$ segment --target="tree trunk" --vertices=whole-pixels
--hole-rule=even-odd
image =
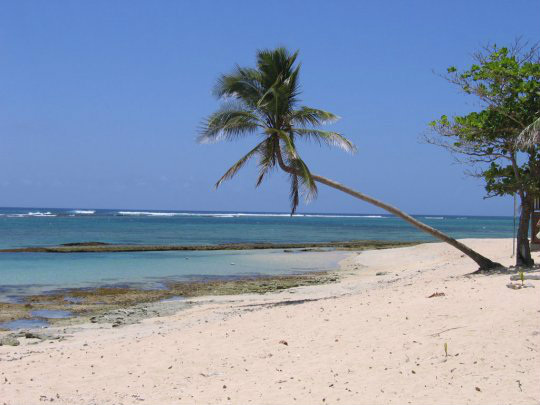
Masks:
[[[529,233],[531,214],[531,204],[532,206],[531,198],[527,195],[523,195],[521,198],[521,204],[520,217],[517,234],[516,264],[516,266],[525,267],[530,267],[534,265],[534,261],[531,256],[529,238]]]
[[[354,197],[383,209],[386,211],[399,217],[422,231],[427,233],[440,240],[449,244],[462,252],[478,264],[480,271],[487,271],[504,267],[500,264],[492,261],[458,241],[443,233],[438,230],[423,223],[395,207],[369,196],[351,189],[339,183],[321,176],[311,174],[312,178],[316,181],[346,193]],[[278,142],[277,146],[278,152],[276,153],[279,165],[281,169],[290,174],[297,174],[293,168],[286,165],[281,155]]]
[[[346,193],[352,196],[376,206],[401,218],[422,231],[427,233],[449,244],[462,252],[469,257],[479,265],[479,270],[484,271],[491,270],[502,267],[501,264],[494,262],[468,247],[462,243],[438,230],[423,223],[395,207],[364,194],[351,189],[341,184],[329,179],[316,175],[312,175],[314,180],[321,183]]]

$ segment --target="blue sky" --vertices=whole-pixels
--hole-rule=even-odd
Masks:
[[[215,191],[212,186],[222,173],[257,141],[251,138],[232,144],[197,145],[195,139],[200,121],[220,105],[210,94],[216,78],[236,65],[253,65],[255,50],[280,45],[300,51],[303,104],[335,112],[343,118],[329,128],[346,134],[360,149],[355,156],[312,145],[301,146],[302,155],[315,173],[325,175],[414,213],[511,215],[511,199],[485,199],[481,181],[466,177],[446,151],[418,142],[429,121],[443,114],[461,114],[479,107],[438,76],[450,65],[470,66],[470,54],[488,42],[505,45],[519,36],[532,41],[540,40],[539,1],[201,1],[4,1],[0,5],[0,206],[8,206],[277,211],[288,211],[288,188],[284,176],[277,172],[255,191],[256,166],[248,166],[238,177]],[[308,205],[302,204],[298,211],[311,212],[376,213],[380,210],[320,185],[319,199]]]

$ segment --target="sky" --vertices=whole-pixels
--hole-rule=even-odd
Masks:
[[[540,40],[540,4],[537,0],[413,1],[235,1],[139,1],[135,0],[51,1],[0,0],[0,206],[185,210],[262,211],[283,212],[289,209],[287,177],[277,171],[256,190],[257,165],[250,164],[234,179],[215,190],[213,185],[228,167],[256,144],[256,136],[233,143],[197,144],[195,140],[201,121],[220,106],[211,93],[219,74],[230,72],[235,65],[253,66],[256,50],[281,46],[300,51],[302,104],[333,112],[343,118],[327,128],[343,133],[358,146],[355,156],[312,144],[300,145],[300,153],[313,172],[331,178],[415,214],[512,215],[512,198],[484,199],[483,181],[466,176],[462,167],[446,151],[420,141],[430,121],[444,115],[464,114],[479,108],[474,99],[467,97],[439,76],[451,65],[466,68],[472,63],[471,54],[487,43],[510,44],[518,35],[533,42]],[[321,185],[317,200],[299,206],[299,212],[377,213],[381,210]]]

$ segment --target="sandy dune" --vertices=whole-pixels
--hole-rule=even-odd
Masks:
[[[0,346],[0,403],[38,403],[42,401],[58,403],[257,403],[270,404],[293,403],[330,403],[337,404],[380,403],[449,404],[540,403],[540,281],[530,281],[536,288],[513,290],[507,288],[509,275],[463,277],[475,269],[474,263],[444,244],[426,244],[412,247],[353,254],[343,262],[343,280],[336,284],[300,288],[275,294],[197,299],[197,305],[168,317],[148,319],[139,324],[118,328],[92,325],[65,331],[70,335],[66,340],[30,344],[30,338],[17,347]],[[468,244],[500,262],[511,264],[511,240],[465,240]],[[445,295],[427,298],[437,291]],[[443,349],[447,342],[448,357]]]

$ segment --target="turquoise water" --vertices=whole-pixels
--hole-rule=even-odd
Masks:
[[[285,274],[294,274],[311,271],[323,271],[337,268],[337,262],[346,256],[345,252],[304,252],[286,253],[281,250],[255,251],[203,251],[181,252],[85,253],[56,254],[42,253],[10,253],[0,254],[0,301],[16,301],[25,295],[52,292],[68,288],[87,288],[103,286],[125,286],[143,288],[164,288],[166,281],[192,281],[216,278],[231,278],[245,276]]]
[[[53,245],[70,242],[97,241],[113,243],[136,244],[213,244],[251,242],[319,242],[366,239],[395,240],[433,240],[396,217],[383,215],[302,214],[292,217],[287,214],[251,213],[209,213],[162,211],[51,209],[36,208],[16,209],[0,208],[0,248]],[[419,219],[457,238],[475,237],[484,238],[512,236],[512,217],[485,217],[430,215],[417,215]]]
[[[251,242],[319,242],[370,239],[407,241],[432,239],[395,217],[382,215],[356,215],[302,214],[292,217],[287,214],[215,212],[211,213],[160,211],[2,208],[0,212],[0,248],[55,245],[63,243],[93,241],[126,244],[211,244]],[[346,254],[338,252],[328,255],[315,253],[286,253],[276,250],[265,251],[159,252],[51,254],[35,253],[0,253],[0,301],[17,300],[25,295],[69,288],[82,288],[106,285],[122,285],[161,289],[166,281],[197,280],[219,277],[237,277],[245,275],[286,274],[335,268],[338,262]],[[457,238],[475,237],[483,238],[512,237],[513,221],[511,217],[479,217],[428,215],[417,218]]]

